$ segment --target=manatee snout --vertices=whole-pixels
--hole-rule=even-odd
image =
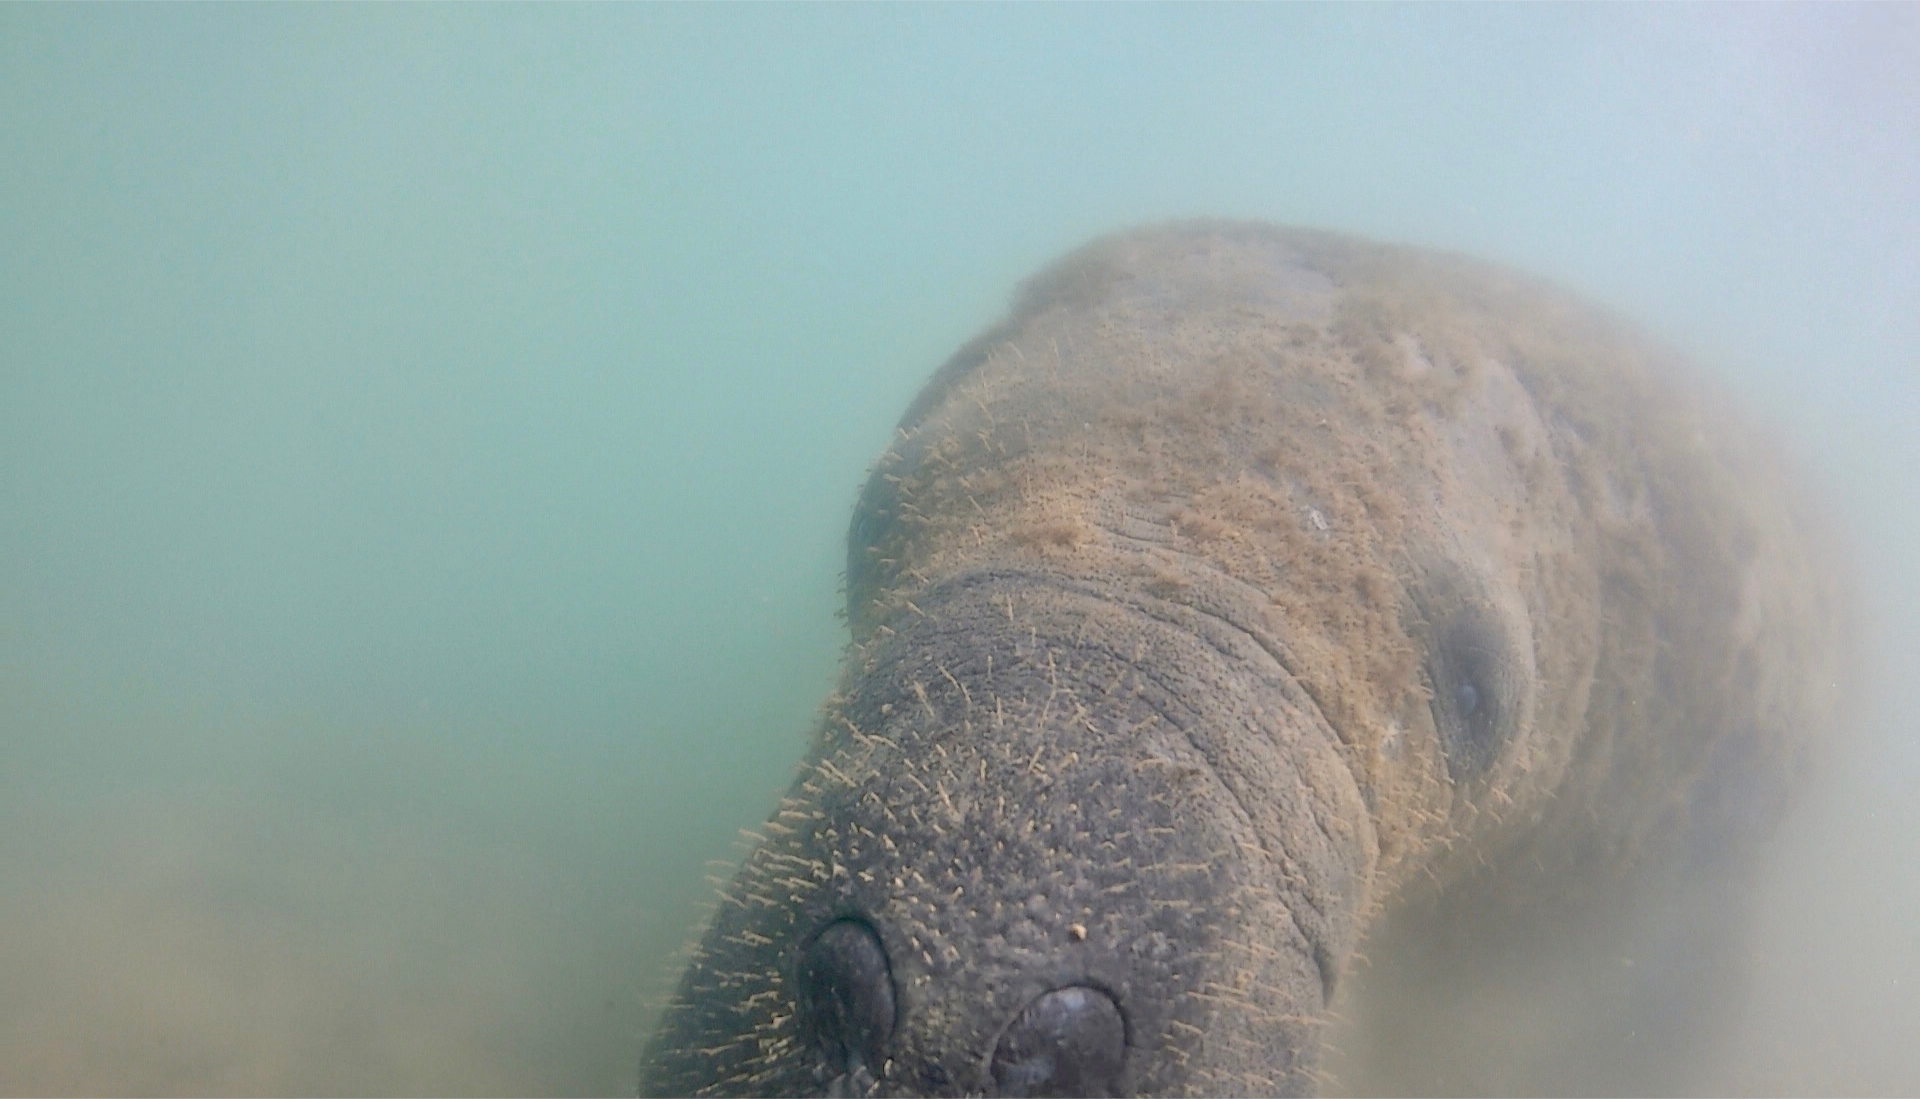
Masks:
[[[842,918],[830,922],[802,951],[798,972],[801,1025],[811,1052],[825,1068],[828,1094],[866,1094],[878,1086],[870,1066],[883,1065],[894,1029],[896,999],[885,949],[877,932],[863,920]],[[1127,1049],[1125,1018],[1110,991],[1078,983],[1046,990],[1022,1007],[997,1040],[988,1068],[993,1092],[1004,1095],[1112,1095],[1118,1093]],[[930,1087],[952,1082],[943,1070],[934,1067],[927,1075]]]
[[[1151,596],[1116,601],[1094,580],[996,570],[963,574],[925,592],[917,613],[866,647],[863,672],[833,704],[811,766],[744,872],[692,972],[702,990],[679,1000],[650,1062],[649,1088],[692,1091],[718,1077],[749,1093],[1112,1095],[1174,1090],[1208,1045],[1237,1041],[1290,1050],[1228,1090],[1299,1092],[1311,1087],[1315,1019],[1350,935],[1363,829],[1323,827],[1314,814],[1364,815],[1330,732],[1290,704],[1278,685],[1286,672],[1242,629]],[[1313,774],[1339,776],[1353,805],[1304,794]],[[1293,812],[1289,848],[1263,829]],[[719,1033],[749,1039],[716,1049],[698,1044]],[[1292,717],[1292,733],[1278,736],[1264,722]],[[1300,796],[1271,798],[1275,778]]]
[[[1014,1095],[1311,1094],[1327,1084],[1402,1092],[1670,1091],[1703,1026],[1671,1023],[1671,1003],[1706,1003],[1739,956],[1746,867],[1824,727],[1836,692],[1839,615],[1829,567],[1765,448],[1669,381],[1659,352],[1558,292],[1468,261],[1270,226],[1191,222],[1096,241],[1026,284],[1007,320],[961,349],[912,404],[857,503],[847,546],[849,652],[798,775],[729,886],[645,1052],[640,1088],[650,1094]],[[1689,965],[1630,969],[1635,957],[1686,956]]]

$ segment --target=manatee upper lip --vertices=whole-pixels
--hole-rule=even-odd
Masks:
[[[1295,694],[1294,700],[1315,734],[1337,749],[1343,741],[1311,690],[1298,678],[1292,656],[1274,632],[1240,621],[1225,610],[1167,597],[1050,570],[999,566],[969,570],[940,581],[922,594],[931,604],[971,588],[1006,585],[1047,587],[1095,600],[1111,608],[1138,615],[1207,642],[1230,657],[1252,659],[1250,652],[1223,644],[1222,634],[1251,646],[1271,661],[1275,672]],[[1164,722],[1180,731],[1214,786],[1224,792],[1245,820],[1257,819],[1242,795],[1220,770],[1217,762],[1196,736],[1195,721],[1148,703]],[[1338,961],[1333,950],[1288,905],[1287,914],[1309,949],[1326,997],[1330,998],[1338,977]],[[1138,675],[1161,683],[1168,698],[1181,698],[1181,692],[1165,684],[1154,668],[1141,664],[1109,645],[1079,638],[1076,646],[1104,651],[1114,659],[1129,663]],[[1323,919],[1328,915],[1323,904],[1307,889],[1293,894]],[[1307,807],[1314,823],[1330,843],[1338,843],[1315,805]],[[1211,580],[1255,596],[1253,589],[1216,571]],[[1263,850],[1268,847],[1264,836],[1259,838]],[[1169,759],[1166,766],[1184,766]],[[1155,759],[1139,761],[1150,766]]]

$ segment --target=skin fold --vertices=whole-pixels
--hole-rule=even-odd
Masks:
[[[1622,1091],[1682,1087],[1738,983],[1743,901],[1755,854],[1832,724],[1843,660],[1842,584],[1798,480],[1724,401],[1617,320],[1533,280],[1460,258],[1256,224],[1189,221],[1096,240],[1027,282],[1007,319],[958,351],[914,401],[865,488],[850,528],[847,585],[852,644],[801,771],[722,900],[643,1058],[644,1094],[1306,1094],[1322,1091]]]

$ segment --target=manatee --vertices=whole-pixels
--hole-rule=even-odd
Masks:
[[[855,506],[845,578],[851,645],[802,767],[721,899],[643,1056],[643,1094],[1254,1095],[1376,1088],[1395,1091],[1636,1091],[1683,1086],[1738,987],[1745,893],[1765,838],[1838,721],[1847,600],[1817,496],[1721,393],[1622,321],[1542,282],[1464,258],[1263,224],[1189,222],[1143,228],[1089,243],[1024,284],[1007,318],[956,352],[909,407]]]

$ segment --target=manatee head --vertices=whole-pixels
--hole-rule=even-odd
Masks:
[[[1830,699],[1834,627],[1829,594],[1793,506],[1751,486],[1753,463],[1772,459],[1668,384],[1666,359],[1609,318],[1528,280],[1463,260],[1270,226],[1205,222],[1155,227],[1094,242],[1027,283],[1008,319],[959,350],[910,407],[862,493],[850,530],[847,585],[852,644],[801,771],[731,884],[646,1053],[641,1088],[665,1094],[1304,1094],[1324,1086],[1323,1039],[1364,936],[1392,915],[1463,896],[1497,933],[1535,912],[1596,905],[1770,812]]]

